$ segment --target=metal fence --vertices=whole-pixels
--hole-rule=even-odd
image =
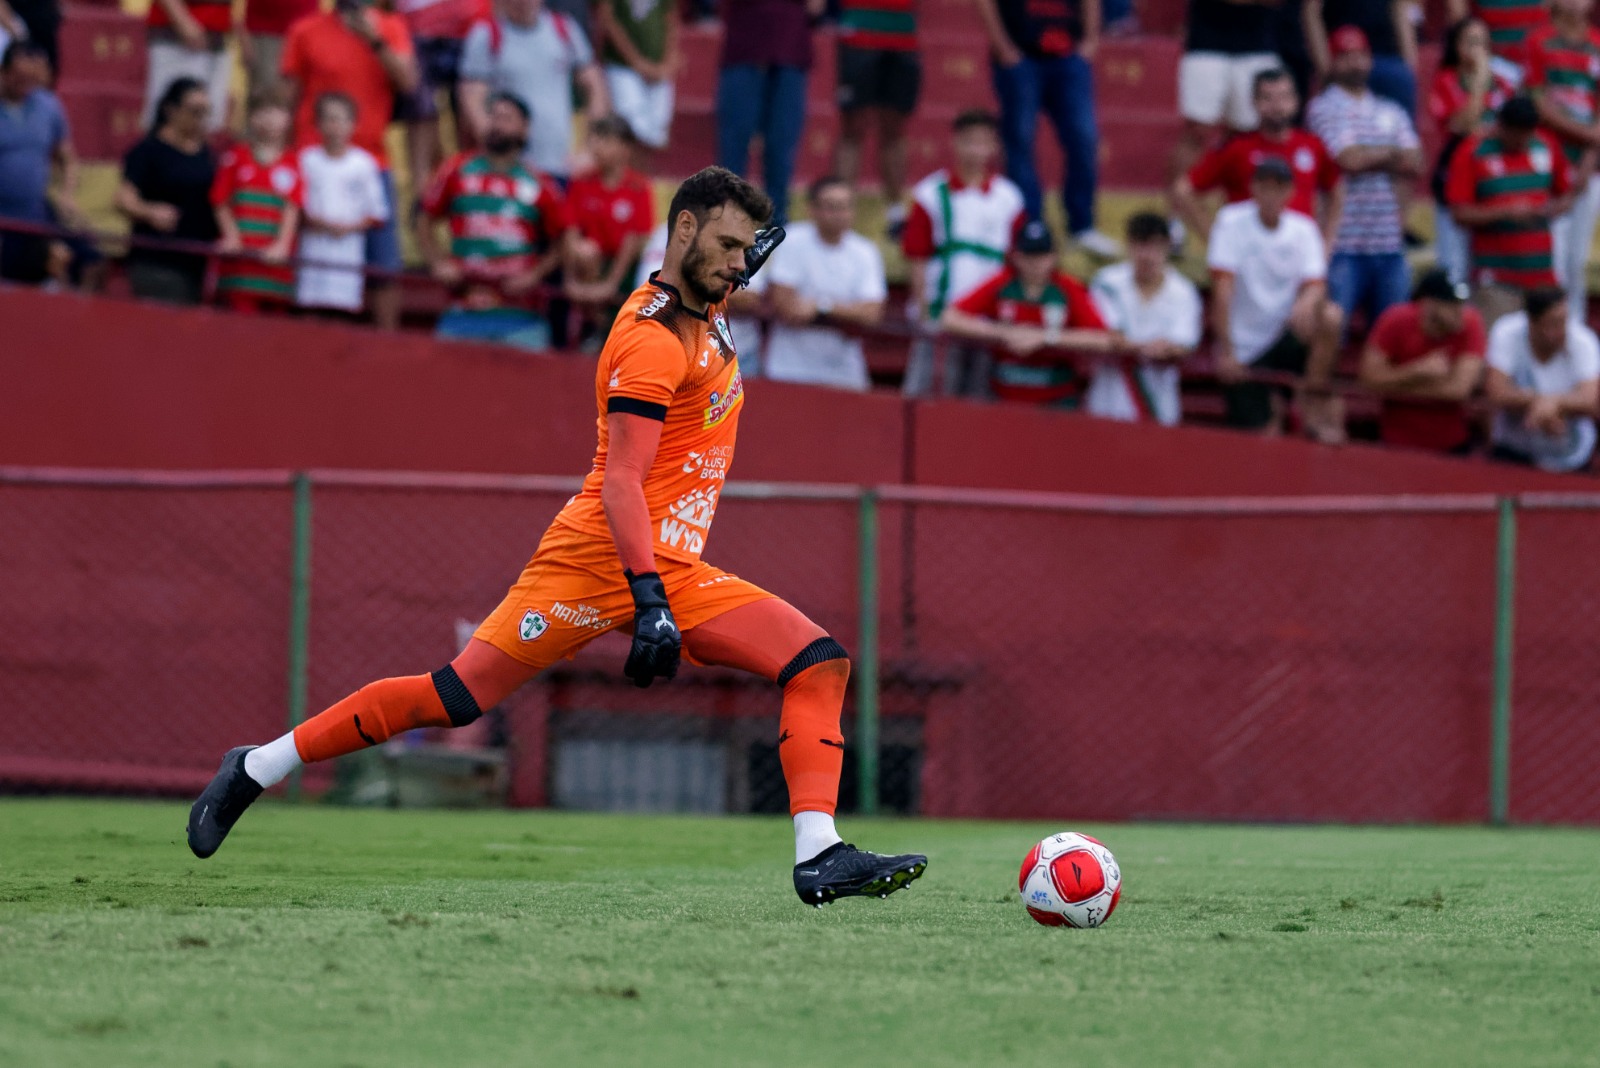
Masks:
[[[1152,500],[936,489],[730,483],[706,557],[788,598],[852,649],[856,668],[847,709],[846,807],[944,816],[1600,822],[1600,681],[1592,667],[1599,596],[1600,495]],[[190,792],[206,781],[225,747],[269,738],[375,677],[428,671],[449,659],[512,581],[577,480],[336,472],[167,473],[0,470],[0,788]],[[733,672],[691,669],[672,684],[637,692],[619,677],[627,639],[612,633],[540,678],[470,729],[388,742],[381,771],[362,778],[360,760],[307,769],[304,788],[388,801],[501,796],[516,804],[610,809],[786,811],[776,746],[777,689]]]

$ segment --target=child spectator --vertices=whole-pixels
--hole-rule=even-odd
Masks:
[[[1525,310],[1504,316],[1491,331],[1488,344],[1487,401],[1495,411],[1492,434],[1493,457],[1561,473],[1587,468],[1596,446],[1596,417],[1600,415],[1600,341],[1588,326],[1569,317],[1564,293],[1556,287],[1538,287],[1527,294]]]
[[[303,306],[357,315],[362,310],[367,232],[386,223],[390,209],[377,159],[351,142],[357,125],[355,101],[340,93],[324,93],[315,103],[315,120],[322,144],[302,148],[298,160],[304,186],[304,217],[301,232],[297,303]]]
[[[594,342],[603,342],[614,316],[634,287],[634,272],[653,224],[653,194],[648,178],[628,166],[637,144],[626,118],[609,115],[588,124],[587,148],[595,169],[572,180],[567,195],[570,222],[575,233],[565,287],[567,296],[582,307],[592,329]]]
[[[304,194],[298,163],[286,151],[291,118],[288,108],[273,95],[253,99],[247,116],[247,141],[223,153],[211,192],[220,238],[218,248],[221,253],[253,252],[266,262],[224,259],[219,272],[218,293],[220,301],[235,311],[283,310],[295,301],[294,269],[286,264],[293,255]]]
[[[899,238],[906,216],[907,150],[905,127],[917,106],[922,72],[918,52],[916,0],[842,0],[837,49],[837,100],[841,122],[835,154],[835,173],[853,187],[857,186],[864,143],[871,132],[876,134],[878,171],[887,212],[888,233],[892,241]]]
[[[435,279],[452,290],[455,300],[437,324],[438,337],[493,341],[529,350],[549,349],[551,332],[547,320],[529,306],[535,290],[562,264],[567,227],[566,204],[552,181],[529,169],[522,159],[527,146],[531,114],[525,102],[507,93],[497,93],[488,102],[488,125],[482,151],[457,156],[439,171],[422,198],[417,224],[418,245]],[[448,251],[440,248],[434,232],[437,222],[447,221],[451,235]]]
[[[1202,303],[1196,287],[1170,264],[1170,223],[1162,215],[1146,212],[1133,215],[1127,225],[1128,260],[1102,269],[1092,280],[1091,291],[1104,323],[1123,338],[1123,352],[1131,351],[1138,361],[1101,361],[1095,368],[1084,404],[1090,415],[1125,421],[1150,421],[1175,426],[1182,416],[1178,364],[1194,352],[1202,333]]]
[[[1444,137],[1432,176],[1431,189],[1435,204],[1435,246],[1438,261],[1454,283],[1468,283],[1471,265],[1468,232],[1455,221],[1446,199],[1447,179],[1452,158],[1465,140],[1493,123],[1495,114],[1516,91],[1513,86],[1493,70],[1490,60],[1488,27],[1478,18],[1466,18],[1452,25],[1447,32],[1440,64],[1429,91],[1427,110]]]
[[[1085,383],[1063,350],[1078,352],[1111,352],[1119,342],[1107,328],[1086,287],[1058,269],[1053,239],[1047,226],[1035,219],[1022,228],[1010,257],[1011,264],[945,310],[940,321],[941,329],[954,336],[992,346],[987,393],[996,399],[1019,401],[1043,406],[1076,408],[1082,397]]]
[[[676,0],[601,0],[595,5],[596,35],[601,45],[606,82],[615,113],[627,122],[639,144],[658,151],[667,147],[673,111],[675,80],[683,60],[678,46],[681,16]]]

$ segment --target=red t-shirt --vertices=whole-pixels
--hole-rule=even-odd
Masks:
[[[607,188],[598,171],[572,178],[567,193],[569,221],[585,237],[595,241],[608,261],[618,255],[625,240],[632,234],[647,236],[653,228],[653,196],[649,180],[632,169],[625,171],[617,187]]]
[[[1201,158],[1188,174],[1188,181],[1198,193],[1221,188],[1229,204],[1250,199],[1250,187],[1255,169],[1262,159],[1275,156],[1288,162],[1294,174],[1293,194],[1287,207],[1315,218],[1316,193],[1332,191],[1340,179],[1340,170],[1319,137],[1297,127],[1281,142],[1270,140],[1258,131],[1236,135]]]
[[[1565,156],[1552,137],[1536,131],[1526,149],[1512,154],[1499,139],[1494,128],[1467,139],[1453,156],[1446,184],[1446,202],[1451,205],[1543,206],[1571,189],[1571,173]],[[1475,272],[1480,284],[1499,284],[1523,289],[1557,284],[1553,268],[1553,244],[1550,224],[1541,218],[1522,222],[1503,222],[1471,230],[1471,246]]]
[[[1049,305],[1063,308],[1059,329],[1106,329],[1105,324],[1086,286],[1071,277],[1056,271],[1038,299],[1028,299],[1016,271],[1009,266],[954,305],[959,311],[1001,323],[1040,326],[1046,325],[1045,310]],[[1069,405],[1081,396],[1085,384],[1072,364],[1061,360],[1058,354],[1043,352],[1021,356],[998,347],[993,354],[991,389],[997,399],[1052,405]]]
[[[220,34],[229,32],[233,22],[231,0],[186,0],[185,7],[201,26],[208,31]],[[147,25],[151,28],[169,28],[173,25],[162,5],[151,1],[147,16]]]
[[[302,18],[315,14],[320,10],[318,0],[247,0],[244,13],[244,27],[251,34],[282,35],[287,33],[292,24]]]
[[[243,248],[258,253],[273,244],[282,232],[289,208],[304,209],[304,186],[295,155],[287,152],[272,164],[261,164],[247,145],[238,145],[223,153],[211,191],[212,205],[230,209],[239,228]],[[295,298],[295,276],[293,267],[242,261],[225,262],[220,269],[218,288],[246,293],[290,304]]]
[[[1467,306],[1461,331],[1443,338],[1430,338],[1423,333],[1420,306],[1409,302],[1391,307],[1381,314],[1369,335],[1369,343],[1382,352],[1392,365],[1402,366],[1442,350],[1454,364],[1463,359],[1483,359],[1486,349],[1486,329],[1478,310]],[[1460,404],[1385,398],[1380,418],[1380,434],[1384,443],[1448,453],[1464,444],[1469,438],[1469,423],[1464,409]]]
[[[296,145],[302,147],[321,142],[315,125],[315,102],[322,94],[339,90],[352,98],[358,108],[352,143],[370,153],[387,169],[384,135],[392,117],[395,93],[377,53],[335,14],[329,12],[304,19],[292,26],[286,40],[282,64],[282,75],[298,83],[300,101],[296,118]],[[402,17],[369,8],[368,13],[389,49],[399,56],[413,55],[412,40]]]

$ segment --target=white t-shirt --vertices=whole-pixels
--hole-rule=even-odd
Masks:
[[[745,315],[727,317],[742,375],[748,378],[758,377],[762,370],[763,333],[761,321]],[[662,222],[651,232],[641,253],[636,271],[635,288],[647,284],[650,275],[661,268],[668,243],[668,223]],[[766,291],[770,279],[771,265],[770,261],[752,279],[748,289],[750,293],[760,294]]]
[[[1600,377],[1600,340],[1590,328],[1576,320],[1569,321],[1566,347],[1544,363],[1534,359],[1528,337],[1527,312],[1519,312],[1502,317],[1490,331],[1487,349],[1488,366],[1505,374],[1519,387],[1543,396],[1566,394],[1580,384]],[[1552,438],[1524,426],[1519,415],[1499,410],[1495,416],[1492,433],[1493,441],[1533,458],[1539,467],[1553,471],[1572,471],[1587,465],[1596,445],[1595,421],[1587,417],[1567,417],[1567,435]]]
[[[875,243],[854,231],[846,232],[836,244],[827,244],[810,221],[790,225],[786,238],[762,273],[769,274],[768,284],[790,287],[805,299],[835,305],[887,300],[887,286],[882,258]],[[775,379],[865,391],[871,387],[861,338],[827,327],[798,327],[774,322],[766,349],[766,376]]]
[[[299,161],[304,183],[306,216],[326,223],[350,225],[385,221],[390,212],[377,160],[365,150],[351,145],[337,158],[331,157],[321,145],[311,145],[301,151]],[[359,232],[341,236],[302,230],[298,256],[319,266],[303,266],[298,273],[297,301],[302,306],[358,311],[362,308],[366,234]],[[342,264],[354,269],[320,266],[324,264]]]
[[[1202,305],[1196,286],[1172,268],[1167,266],[1161,286],[1149,300],[1144,299],[1135,281],[1132,263],[1125,262],[1108,266],[1095,275],[1091,283],[1091,293],[1106,325],[1135,345],[1162,339],[1188,351],[1198,346],[1202,329]],[[1095,366],[1084,404],[1091,415],[1125,421],[1139,421],[1145,408],[1163,425],[1176,425],[1181,413],[1179,370],[1175,361],[1142,361],[1136,365],[1111,360]]]
[[[992,175],[980,185],[963,185],[947,170],[940,170],[919,181],[911,191],[912,207],[907,230],[923,234],[927,243],[918,250],[909,232],[906,245],[907,256],[929,255],[924,269],[927,309],[912,309],[934,320],[946,307],[971,293],[1002,269],[1025,204],[1019,187],[1003,175]]]
[[[1237,360],[1246,365],[1254,362],[1282,335],[1297,295],[1306,283],[1326,278],[1327,258],[1324,243],[1315,222],[1303,214],[1286,210],[1273,230],[1266,227],[1253,200],[1224,206],[1218,213],[1209,238],[1208,265],[1213,271],[1226,272],[1235,277],[1235,289],[1231,312],[1230,333]]]

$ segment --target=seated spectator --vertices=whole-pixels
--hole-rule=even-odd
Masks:
[[[1082,398],[1085,384],[1068,353],[1103,353],[1112,351],[1121,343],[1104,323],[1087,288],[1059,270],[1051,231],[1040,221],[1032,220],[1021,229],[1010,257],[1010,265],[944,311],[940,328],[952,336],[992,346],[987,393],[994,398],[1054,407],[1077,408]]]
[[[393,8],[404,20],[416,53],[417,84],[411,91],[398,94],[394,117],[405,124],[411,176],[432,175],[442,161],[439,94],[444,93],[459,138],[463,125],[459,99],[460,68],[465,38],[475,23],[490,12],[487,0],[395,0]],[[413,180],[420,186],[420,176]]]
[[[1105,325],[1122,337],[1122,353],[1138,359],[1099,362],[1095,367],[1084,403],[1090,415],[1125,421],[1152,421],[1175,426],[1182,416],[1178,364],[1191,355],[1199,343],[1202,331],[1202,302],[1196,287],[1170,264],[1170,223],[1164,216],[1147,212],[1133,215],[1127,225],[1128,260],[1102,269],[1092,279],[1091,292]]]
[[[988,112],[972,109],[957,116],[953,125],[953,166],[928,175],[913,188],[911,205],[902,239],[902,250],[907,260],[910,293],[908,312],[914,322],[937,324],[945,308],[986,282],[1004,261],[1013,238],[1027,216],[1022,191],[1010,180],[994,173],[1000,150],[997,118]],[[985,392],[987,376],[969,365],[984,362],[952,346],[943,346],[943,392],[947,395]],[[903,389],[910,396],[931,392],[936,376],[936,355],[933,343],[920,338],[911,345]]]
[[[209,135],[227,124],[233,64],[227,45],[233,22],[231,0],[150,0],[147,17],[147,68],[143,118],[146,129],[160,125],[159,106],[169,85],[180,77],[193,80],[205,90],[208,100],[205,134]]]
[[[247,100],[253,100],[268,94],[282,94],[281,75],[283,54],[289,29],[298,20],[317,13],[319,9],[318,0],[245,0],[242,20],[235,27],[241,61],[245,71]]]
[[[858,182],[864,144],[870,133],[876,137],[878,174],[886,207],[888,234],[891,240],[899,240],[906,216],[907,162],[906,124],[916,109],[923,75],[918,50],[916,4],[903,0],[842,0],[837,40],[837,102],[841,119],[834,159],[835,173],[859,192]]]
[[[1342,407],[1328,389],[1338,350],[1344,317],[1326,295],[1326,251],[1314,221],[1286,208],[1293,191],[1293,171],[1283,159],[1269,155],[1258,166],[1252,184],[1252,201],[1221,208],[1209,238],[1208,264],[1212,274],[1211,311],[1216,343],[1216,374],[1225,386],[1228,424],[1274,435],[1282,432],[1285,414],[1282,389],[1264,382],[1245,380],[1251,372],[1276,372],[1300,379],[1301,407],[1309,435],[1332,444],[1344,440]]]
[[[598,351],[618,310],[635,287],[634,273],[653,223],[653,193],[648,179],[630,166],[636,144],[631,128],[621,116],[608,116],[590,123],[587,136],[588,152],[595,170],[573,179],[567,194],[569,221],[574,231],[570,265],[565,278],[566,295],[582,308],[593,332],[588,346]]]
[[[1212,207],[1201,203],[1196,195],[1220,191],[1224,203],[1236,203],[1251,199],[1250,187],[1256,165],[1267,155],[1276,155],[1288,161],[1296,179],[1289,209],[1323,221],[1324,239],[1331,242],[1338,221],[1342,189],[1340,170],[1319,138],[1294,124],[1300,104],[1292,79],[1284,69],[1274,66],[1255,75],[1253,99],[1259,121],[1256,130],[1237,134],[1206,153],[1186,175],[1179,176],[1171,191],[1174,208],[1184,223],[1197,234],[1209,234],[1216,213]]]
[[[549,322],[531,307],[535,291],[561,265],[566,244],[566,204],[552,181],[530,170],[524,162],[531,114],[524,102],[508,93],[497,93],[488,101],[489,123],[481,151],[457,156],[440,170],[423,196],[417,224],[418,245],[435,279],[453,290],[454,302],[437,324],[438,337],[493,341],[529,350],[550,348]],[[448,251],[440,248],[433,230],[439,221],[447,222],[451,236]]]
[[[1491,330],[1488,343],[1486,397],[1495,414],[1492,429],[1493,457],[1559,472],[1579,471],[1589,465],[1596,445],[1595,419],[1600,413],[1600,341],[1588,326],[1569,317],[1564,294],[1558,287],[1538,288],[1527,293],[1525,310],[1504,316]]]
[[[340,92],[324,93],[313,105],[321,143],[303,148],[297,157],[304,190],[304,216],[301,227],[296,303],[302,307],[357,316],[363,308],[365,279],[361,269],[367,260],[368,234],[389,223],[391,207],[378,161],[367,151],[351,143],[357,125],[355,101]]]
[[[288,262],[292,258],[305,197],[298,163],[286,150],[291,118],[288,109],[275,95],[254,98],[249,108],[246,142],[226,150],[221,159],[211,193],[221,239],[217,248],[224,253],[254,252],[263,262],[223,259],[219,272],[218,291],[222,303],[236,311],[286,310],[295,299],[295,274]]]
[[[814,182],[808,193],[809,220],[792,224],[768,266],[770,297],[776,317],[766,348],[766,373],[769,378],[865,391],[871,385],[861,337],[854,332],[880,324],[887,295],[887,284],[881,255],[875,243],[854,231],[855,205],[853,189],[841,179],[829,176]]]
[[[1552,138],[1538,129],[1538,111],[1530,98],[1516,95],[1502,107],[1492,129],[1469,137],[1454,155],[1445,192],[1454,220],[1470,232],[1476,302],[1490,327],[1502,316],[1519,308],[1526,290],[1555,286],[1551,221],[1567,209],[1572,199],[1572,184],[1566,158]]]
[[[540,0],[498,0],[496,15],[473,26],[463,45],[460,93],[464,124],[474,144],[483,144],[488,133],[490,94],[510,94],[534,109],[525,162],[530,169],[564,181],[570,172],[573,143],[573,88],[583,93],[588,117],[593,121],[611,112],[604,76],[582,27],[568,15],[547,9]]]
[[[210,194],[215,179],[216,161],[207,143],[207,122],[212,106],[205,86],[195,78],[181,77],[169,85],[158,102],[156,126],[125,154],[121,181],[115,196],[115,207],[132,222],[131,231],[136,243],[130,249],[125,263],[131,288],[137,297],[181,304],[198,304],[202,300],[208,260],[204,254],[151,248],[137,243],[140,239],[213,243],[218,235]]]
[[[1435,245],[1438,262],[1448,270],[1452,282],[1469,282],[1471,262],[1468,232],[1455,221],[1446,198],[1446,185],[1452,158],[1466,139],[1493,123],[1495,114],[1516,91],[1512,85],[1493,71],[1490,61],[1488,28],[1480,19],[1466,18],[1452,25],[1447,32],[1440,64],[1429,92],[1428,112],[1444,136],[1430,184],[1434,200]]]
[[[1452,281],[1447,270],[1436,266],[1420,278],[1412,302],[1391,307],[1378,320],[1369,335],[1360,361],[1360,383],[1384,398],[1380,419],[1380,440],[1389,445],[1456,454],[1467,452],[1473,442],[1465,404],[1482,378],[1486,338],[1482,316],[1465,302],[1469,295],[1466,284]]]
[[[1373,93],[1398,105],[1414,123],[1417,103],[1417,38],[1411,0],[1304,0],[1303,21],[1309,51],[1318,81],[1329,81],[1331,72],[1330,36],[1341,27],[1353,27],[1360,30],[1369,44],[1371,53],[1371,70],[1368,84]]]
[[[613,110],[629,124],[638,143],[656,152],[667,147],[674,106],[676,78],[683,62],[679,46],[680,16],[678,4],[670,0],[602,0],[595,5],[596,34],[602,49],[605,77]]]

